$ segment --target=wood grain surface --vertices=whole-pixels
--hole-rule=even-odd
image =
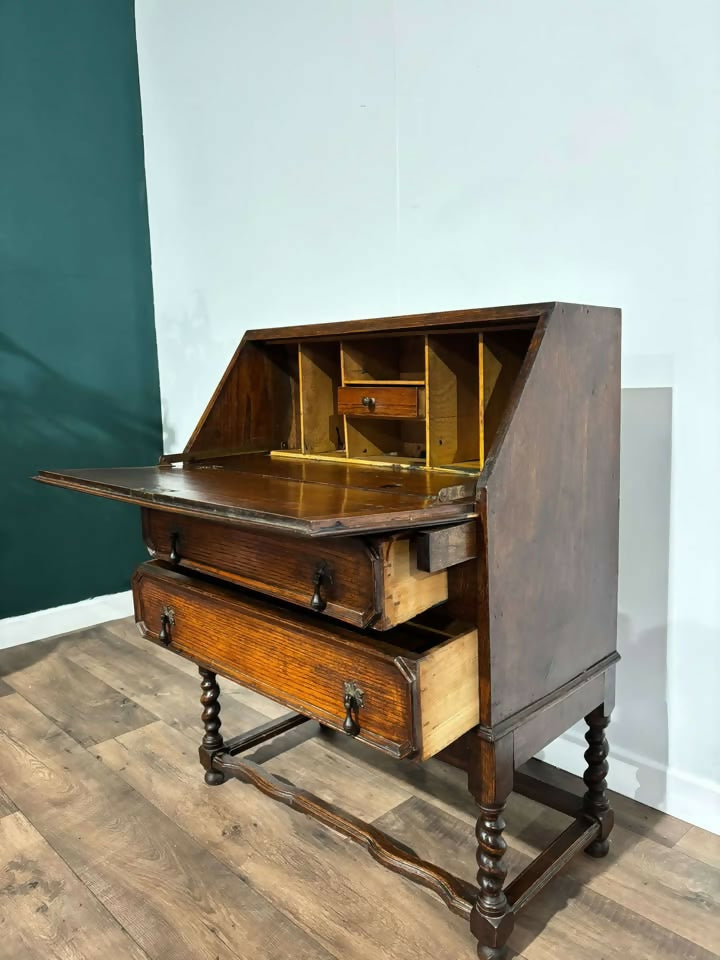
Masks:
[[[79,743],[86,745],[103,740],[122,731],[129,731],[150,722],[153,715],[144,710],[140,705],[60,654],[38,659],[33,644],[17,646],[3,652],[5,682],[33,705],[41,704],[46,715]]]
[[[0,779],[12,782],[12,795],[16,805],[85,886],[88,894],[105,907],[152,960],[236,960],[250,955],[284,960],[289,955],[309,960],[329,957],[316,941],[227,868],[103,764],[19,695],[5,697],[0,722]],[[18,954],[4,954],[4,942],[0,942],[0,958],[17,960]],[[109,956],[103,945],[94,956]],[[84,956],[75,948],[74,957]]]
[[[298,357],[297,347],[270,346],[248,342],[246,337],[239,346],[207,406],[186,447],[186,451],[214,449],[251,450],[271,449],[285,445],[291,448],[300,443],[299,386]]]
[[[3,818],[15,812],[16,808],[14,804],[1,788],[0,791],[0,818]]]
[[[424,391],[419,387],[387,386],[380,386],[370,383],[364,387],[352,386],[340,387],[337,392],[338,412],[345,415],[364,417],[412,418],[423,417],[425,410]],[[373,403],[365,403],[364,400],[371,400]]]
[[[493,725],[545,696],[616,649],[618,552],[620,376],[620,311],[560,304],[540,326],[521,374],[516,406],[512,409],[501,445],[485,466],[488,474],[483,522],[487,556],[479,577],[486,582],[487,599],[481,625],[481,675],[492,676],[491,689],[481,690],[481,723]]]
[[[0,813],[0,960],[62,956],[64,960],[106,960],[110,955],[142,960],[224,960],[298,957],[304,960],[364,960],[371,955],[401,960],[475,957],[475,944],[464,922],[450,914],[435,896],[377,867],[364,852],[327,830],[238,783],[207,789],[198,763],[199,689],[194,666],[138,637],[131,621],[32,644],[31,656],[0,650],[0,676],[28,669],[54,656],[76,665],[157,718],[139,728],[118,731],[99,745],[88,740],[81,724],[72,728],[84,746],[48,718],[48,713],[76,716],[76,706],[57,703],[62,694],[45,683],[31,705],[18,691],[4,696],[0,713],[0,781],[8,799]],[[519,960],[718,960],[720,870],[716,863],[718,837],[615,794],[615,845],[602,865],[577,857],[522,914],[509,944]],[[300,742],[267,763],[276,776],[284,776],[361,815],[371,814],[379,825],[423,855],[472,880],[476,869],[473,831],[476,811],[462,772],[432,759],[424,764],[400,763],[353,739],[331,733],[318,740]],[[568,822],[566,818],[513,793],[506,810],[510,878]],[[276,714],[276,705],[255,694],[247,705],[240,689],[225,683],[221,700],[228,736]],[[23,858],[22,868],[12,867],[12,896],[7,897],[8,863]],[[577,779],[557,771],[557,783],[571,788]],[[113,718],[114,699],[103,699]]]
[[[387,332],[402,330],[443,328],[476,324],[486,326],[508,326],[520,321],[533,321],[545,314],[555,305],[552,301],[542,303],[426,313],[381,318],[383,329]],[[246,335],[247,340],[294,340],[301,337],[317,337],[377,333],[378,318],[352,320],[338,323],[315,324],[251,330]]]
[[[424,760],[476,725],[478,717],[477,631],[453,624],[452,636],[409,624],[378,635],[349,631],[328,620],[298,613],[281,605],[266,603],[209,582],[198,581],[158,561],[140,566],[132,579],[137,621],[148,638],[158,641],[164,610],[171,608],[170,647],[201,664],[325,723],[340,729],[346,718],[344,687],[350,680],[360,686],[364,700],[357,715],[360,736],[402,757],[416,752]],[[406,612],[397,618],[402,623],[413,614],[399,591],[398,603]],[[420,575],[419,585],[444,577],[444,573]],[[388,574],[387,583],[394,584],[394,577]],[[408,546],[404,539],[394,546]]]
[[[157,638],[164,606],[172,606],[175,622],[171,630],[171,648],[186,654],[202,664],[306,714],[340,728],[345,719],[344,682],[355,681],[364,692],[364,703],[359,713],[360,735],[405,756],[416,748],[412,728],[411,689],[409,679],[395,662],[398,655],[405,653],[412,658],[414,653],[374,642],[328,621],[252,598],[244,601],[241,595],[164,568],[156,563],[139,567],[132,581],[138,621],[144,623],[148,636]]]
[[[215,457],[217,464],[259,478],[266,477],[347,488],[352,487],[366,491],[380,491],[386,494],[411,494],[443,501],[474,496],[477,478],[469,478],[454,474],[425,471],[406,471],[400,476],[384,467],[350,464],[342,460],[317,461],[302,459],[278,459],[270,457],[265,453],[251,453],[235,455],[229,453],[221,458]]]
[[[63,957],[121,957],[125,960],[147,960],[147,955],[124,930],[116,918],[90,894],[87,888],[52,847],[20,812],[0,819],[0,956],[20,960],[45,960]]]
[[[323,483],[299,482],[276,476],[261,476],[219,464],[209,466],[178,467],[168,466],[55,471],[42,471],[34,478],[41,482],[142,506],[249,525],[256,524],[304,536],[333,536],[398,528],[412,528],[476,516],[475,502],[472,498],[446,501],[434,494],[426,495],[412,493],[396,486],[392,471],[385,471],[386,488],[342,487]],[[446,473],[439,487],[453,487]],[[309,460],[305,465],[307,474],[311,472],[312,464]],[[320,462],[314,465],[325,470],[328,465]]]
[[[360,538],[347,538],[316,541],[273,534],[260,530],[245,530],[225,524],[169,514],[153,510],[143,510],[143,536],[151,555],[170,561],[173,540],[182,567],[197,570],[294,603],[308,610],[314,591],[314,578],[320,564],[324,564],[332,579],[331,583],[325,578],[321,586],[321,596],[326,605],[323,613],[358,626],[366,626],[382,609],[383,592],[376,590],[376,578],[382,574],[378,552]]]

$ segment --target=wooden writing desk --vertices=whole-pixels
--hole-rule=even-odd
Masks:
[[[617,590],[620,313],[613,309],[549,303],[250,332],[243,340],[184,451],[144,468],[41,472],[37,480],[140,505],[145,541],[154,560],[139,567],[133,578],[136,619],[144,637],[196,662],[200,667],[204,728],[200,755],[208,785],[237,777],[365,845],[378,862],[434,890],[452,910],[468,919],[482,958],[501,958],[516,915],[576,851],[605,856],[613,820],[606,796],[607,748],[604,732],[613,705]],[[469,788],[478,803],[478,888],[422,860],[373,827],[270,774],[241,754],[311,718],[363,740],[403,761],[437,757],[467,770]],[[573,824],[505,888],[503,807],[513,788],[574,816]],[[583,716],[588,723],[584,798],[544,783],[540,764],[531,777],[521,766]],[[284,703],[294,712],[240,737],[225,740],[221,732],[218,673]]]

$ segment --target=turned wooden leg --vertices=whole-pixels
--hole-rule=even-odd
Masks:
[[[609,835],[612,829],[614,818],[608,799],[606,778],[608,771],[607,759],[609,748],[605,734],[605,730],[610,722],[610,716],[606,715],[604,707],[599,706],[585,718],[588,726],[585,738],[589,746],[584,755],[587,765],[583,779],[587,789],[583,799],[583,808],[587,816],[599,822],[601,827],[600,835],[584,851],[591,856],[598,858],[606,856],[609,850]]]
[[[507,871],[504,860],[507,845],[502,835],[506,825],[503,815],[505,803],[487,805],[479,804],[480,814],[476,826],[477,850],[476,856],[478,867],[477,879],[480,891],[476,907],[485,919],[496,919],[501,921],[508,911],[508,904],[503,888]],[[485,944],[478,942],[478,956],[487,960],[499,960],[504,954],[504,947]]]
[[[473,907],[470,921],[471,929],[478,942],[478,957],[482,960],[501,960],[505,955],[505,945],[514,926],[514,916],[510,908],[503,888],[507,871],[504,859],[507,846],[502,834],[506,826],[503,816],[506,801],[512,789],[513,775],[512,735],[494,743],[479,741],[469,774],[469,785],[480,810],[476,828],[479,895]]]
[[[220,689],[214,672],[200,667],[201,684],[202,692],[200,700],[203,706],[202,717],[204,728],[204,733],[200,750],[201,761],[205,767],[205,782],[209,785],[220,785],[225,781],[224,773],[212,769],[212,756],[223,748],[223,740],[220,730],[221,725],[219,697]]]

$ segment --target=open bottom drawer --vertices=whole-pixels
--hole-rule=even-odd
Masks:
[[[479,722],[477,630],[456,629],[441,630],[410,623],[385,633],[381,642],[375,634],[343,627],[317,616],[196,576],[188,576],[158,561],[142,564],[135,572],[133,586],[136,619],[144,636],[168,647],[223,675],[336,729],[348,731],[398,757],[429,758]]]

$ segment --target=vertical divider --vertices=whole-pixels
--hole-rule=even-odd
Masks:
[[[346,383],[346,362],[345,343],[340,340],[341,383],[344,386]]]
[[[478,337],[478,447],[479,467],[483,468],[485,457],[485,347],[483,334],[479,332]]]
[[[480,415],[481,399],[479,366],[481,358],[477,332],[465,333],[432,334],[428,336],[427,353],[427,454],[429,467],[440,467],[458,464],[476,469],[480,468],[483,454]]]
[[[434,400],[431,386],[429,354],[429,337],[426,333],[424,337],[424,364],[425,386],[425,464],[426,468],[431,468],[430,447],[430,426]]]
[[[345,345],[344,341],[340,341],[340,354],[341,376],[341,385],[345,386],[346,380],[346,362]],[[348,416],[344,414],[342,417],[343,425],[343,435],[346,457],[350,457],[349,433],[348,420]]]
[[[298,378],[298,382],[300,425],[300,451],[305,452],[304,408],[305,406],[303,384],[303,364],[302,343],[298,343],[297,348]]]
[[[301,453],[333,454],[338,452],[341,419],[337,412],[337,390],[341,380],[339,345],[336,341],[299,344],[299,376],[301,400]]]

